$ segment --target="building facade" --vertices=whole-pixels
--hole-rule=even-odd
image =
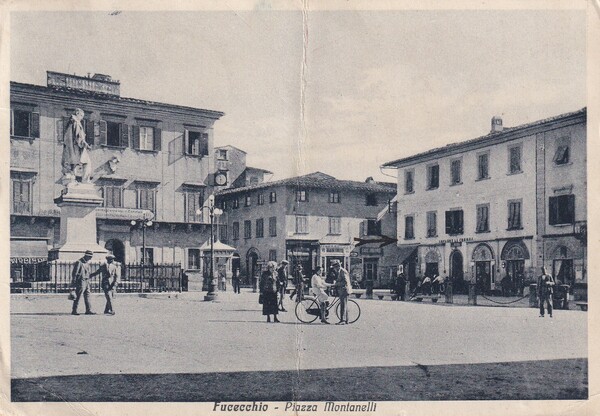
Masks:
[[[318,264],[328,269],[333,259],[340,260],[352,273],[356,280],[377,279],[379,265],[383,251],[377,247],[365,247],[355,248],[354,238],[367,235],[381,235],[381,226],[377,219],[378,214],[395,194],[395,185],[371,181],[365,182],[345,181],[317,172],[308,175],[276,181],[223,190],[217,192],[217,200],[224,211],[222,220],[228,229],[227,243],[236,248],[241,275],[247,278],[258,274],[263,263],[270,260],[280,261],[287,258],[292,269],[298,264],[302,264],[306,275],[310,275]]]
[[[542,266],[567,285],[587,281],[585,268],[586,188],[586,109],[512,128],[504,128],[499,117],[492,118],[492,130],[488,135],[386,163],[381,167],[397,169],[398,177],[397,234],[399,247],[415,248],[417,253],[404,263],[411,279],[445,273],[455,281],[457,291],[465,291],[467,282],[477,282],[485,292],[500,290],[502,279],[508,276],[520,285],[534,281]]]
[[[119,82],[101,74],[85,77],[47,72],[47,86],[11,82],[10,170],[11,180],[11,259],[16,274],[27,275],[28,271],[25,265],[46,259],[48,250],[55,248],[59,240],[60,212],[53,200],[61,194],[61,163],[63,134],[68,119],[77,107],[85,111],[83,123],[87,140],[91,145],[90,155],[93,167],[92,179],[104,200],[103,206],[97,209],[97,241],[113,253],[120,262],[139,262],[143,255],[146,263],[180,263],[184,269],[201,269],[200,247],[207,239],[210,232],[205,203],[213,192],[215,171],[213,125],[222,116],[221,112],[121,97]],[[153,218],[153,227],[140,229],[140,219]]]

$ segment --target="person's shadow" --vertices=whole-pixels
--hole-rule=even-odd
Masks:
[[[12,315],[21,316],[64,316],[71,315],[71,313],[69,312],[36,312],[20,313],[14,312],[10,314]]]

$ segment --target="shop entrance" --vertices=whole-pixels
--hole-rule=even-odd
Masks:
[[[492,279],[491,262],[487,261],[476,261],[475,264],[476,281],[481,293],[485,294],[489,293],[492,289]]]
[[[449,277],[453,283],[453,289],[454,293],[460,293],[465,294],[469,291],[466,283],[464,280],[463,261],[463,257],[460,251],[454,250],[450,255],[450,273]]]
[[[378,274],[378,258],[365,258],[363,264],[363,279],[367,281],[371,280],[376,282]]]

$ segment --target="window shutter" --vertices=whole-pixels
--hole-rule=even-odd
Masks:
[[[95,143],[94,122],[90,120],[87,120],[86,127],[86,140],[90,145],[94,145]]]
[[[121,129],[120,146],[125,148],[129,147],[129,125],[125,123],[121,123]]]
[[[208,149],[208,134],[203,132],[200,136],[200,146],[199,153],[197,153],[201,156],[206,156],[209,154]]]
[[[10,135],[13,135],[14,129],[14,110],[11,109],[10,112]]]
[[[56,120],[56,141],[59,143],[63,143],[64,129],[66,124],[64,118],[60,118]]]
[[[30,137],[37,138],[41,137],[40,136],[40,114],[38,113],[33,112],[32,114],[31,112],[31,124]]]
[[[139,126],[135,125],[132,125],[132,148],[137,149],[139,150],[140,146],[140,131]]]
[[[183,151],[183,153],[184,155],[188,154],[189,142],[189,132],[186,128],[184,131]]]
[[[568,201],[567,205],[568,209],[568,218],[570,223],[574,223],[575,219],[575,195],[568,195]]]
[[[459,211],[458,212],[458,232],[462,234],[463,232],[463,211],[461,210]]]
[[[445,230],[446,234],[451,234],[452,228],[452,212],[450,211],[446,211],[445,214]]]
[[[161,129],[159,128],[154,128],[154,150],[157,151],[161,151],[161,142],[162,144],[161,137]]]
[[[98,144],[102,145],[106,145],[107,143],[107,122],[103,120],[102,119],[99,123],[99,131],[98,129],[99,137]]]

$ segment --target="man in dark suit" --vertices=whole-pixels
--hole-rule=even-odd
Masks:
[[[544,309],[544,303],[546,303],[548,312],[550,318],[552,318],[552,314],[553,290],[555,283],[554,279],[551,275],[546,273],[545,267],[542,267],[541,270],[542,274],[538,277],[537,282],[537,291],[539,300],[540,312],[540,317],[544,317],[545,310]]]

